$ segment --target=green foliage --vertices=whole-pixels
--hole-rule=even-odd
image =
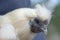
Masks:
[[[53,14],[52,23],[53,24],[55,25],[59,32],[60,30],[60,5],[58,6],[57,6]]]

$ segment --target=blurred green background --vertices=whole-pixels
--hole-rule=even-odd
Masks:
[[[60,5],[58,5],[54,10],[52,18],[50,24],[48,26],[48,31],[47,40],[60,40]]]
[[[52,21],[51,21],[56,27],[59,32],[60,32],[60,5],[58,5],[55,9],[55,11],[53,13]]]

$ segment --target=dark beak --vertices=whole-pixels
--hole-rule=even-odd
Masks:
[[[45,31],[41,29],[44,28],[44,23],[47,24],[44,22],[43,24],[43,22],[36,18],[32,21],[30,21],[31,31],[31,32],[36,33],[42,32]]]

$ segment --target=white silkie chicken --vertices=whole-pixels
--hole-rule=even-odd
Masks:
[[[14,34],[10,34],[10,33],[8,33],[8,36],[7,36],[8,39],[8,36],[12,36],[15,35],[17,40],[32,40],[35,37],[36,33],[38,33],[42,31],[45,33],[47,32],[47,26],[51,18],[51,12],[43,5],[38,4],[36,5],[36,8],[32,9],[31,8],[20,8],[7,13],[6,15],[4,15],[2,17],[0,16],[0,18],[1,20],[0,20],[0,25],[1,26],[0,29],[2,29],[2,26],[1,25],[2,25],[2,22],[4,20],[5,23],[8,23],[12,25],[12,28],[11,29],[14,28],[14,30],[12,30],[11,32],[13,31],[14,32]],[[8,28],[9,26],[7,28],[6,30],[8,30],[8,32],[9,32],[9,28]],[[5,37],[6,35],[3,33]],[[3,31],[0,31],[3,32]],[[1,19],[2,18],[2,19]],[[7,18],[7,19],[6,18]],[[6,20],[5,20],[6,19]],[[6,26],[5,26],[6,27]],[[15,32],[14,31],[15,31]],[[7,32],[6,32],[7,33]],[[12,38],[13,38],[13,37]]]

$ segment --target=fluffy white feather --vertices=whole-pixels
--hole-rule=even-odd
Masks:
[[[11,25],[9,20],[7,20],[9,19],[3,16],[1,16],[1,20],[0,21],[2,21],[1,25],[0,26],[1,27],[0,30],[0,40],[9,40],[7,39],[11,40],[9,39],[16,40],[16,33],[14,28],[12,24]]]

